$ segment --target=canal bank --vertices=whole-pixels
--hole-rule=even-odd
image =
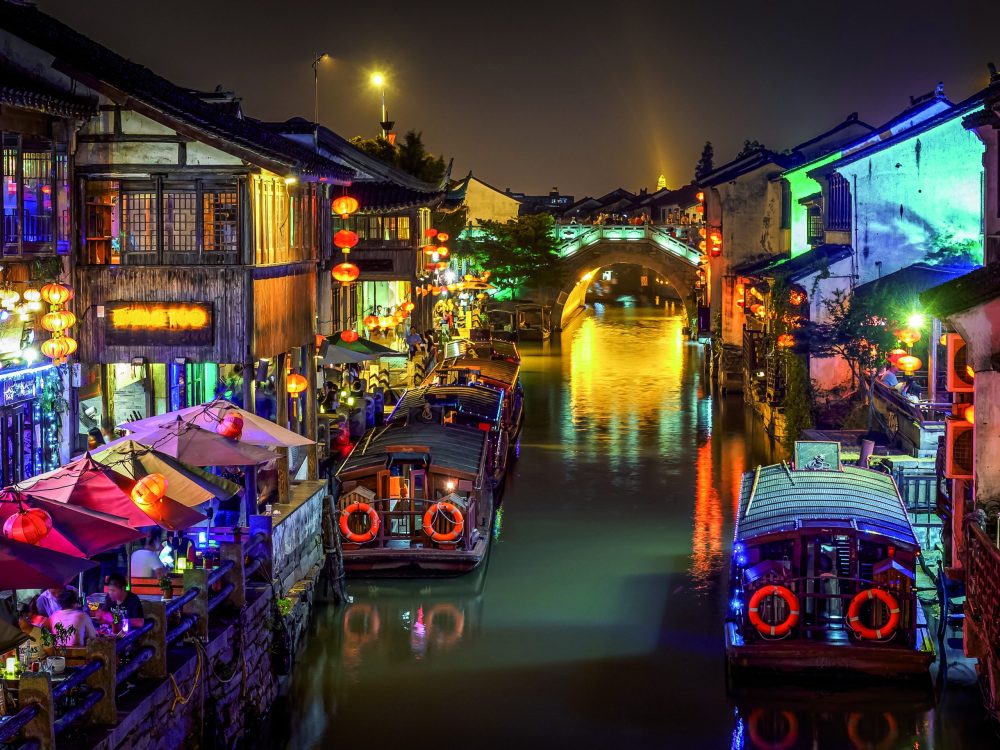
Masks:
[[[725,689],[722,630],[726,601],[719,574],[725,568],[741,472],[772,459],[763,435],[751,432],[741,399],[714,400],[702,366],[703,349],[683,340],[683,319],[657,309],[608,307],[587,312],[550,343],[521,348],[527,414],[517,460],[509,477],[490,558],[471,576],[427,581],[351,581],[352,604],[342,608],[319,606],[305,647],[295,667],[283,716],[275,716],[277,747],[298,748],[392,741],[415,747],[471,742],[489,748],[514,741],[526,746],[738,748],[829,748],[874,747],[894,735],[888,747],[983,748],[996,746],[975,694],[948,692],[936,711],[933,694],[913,697],[887,689],[866,693],[813,683],[785,689],[770,685],[730,700]]]

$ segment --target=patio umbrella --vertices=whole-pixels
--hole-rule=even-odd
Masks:
[[[128,436],[105,446],[99,451],[92,454],[92,458],[127,479],[137,480],[152,473],[159,473],[166,478],[170,498],[188,507],[196,507],[213,499],[226,500],[237,494],[240,489],[239,485],[227,479],[212,474],[198,467],[182,462],[171,456],[136,442],[132,437]]]
[[[327,346],[321,361],[321,365],[326,366],[348,364],[355,364],[370,360],[377,359],[377,355],[358,352],[353,351],[342,346],[331,345]]]
[[[146,506],[140,506],[132,500],[131,493],[136,482],[95,461],[88,454],[58,469],[14,485],[26,495],[83,507],[124,518],[129,525],[135,528],[157,525],[170,530],[184,530],[206,519],[205,515],[166,496],[159,501]]]
[[[257,446],[278,447],[292,447],[312,444],[314,441],[280,426],[265,418],[240,408],[225,399],[217,399],[207,404],[190,407],[165,414],[119,425],[118,426],[131,432],[142,432],[173,425],[178,417],[184,421],[213,432],[227,414],[237,414],[244,419],[243,432],[239,442]]]
[[[178,416],[174,424],[147,432],[138,433],[134,437],[136,441],[154,448],[181,461],[198,466],[246,466],[266,463],[277,458],[276,454],[267,449],[224,437],[215,431],[203,429],[195,424],[185,422]]]
[[[89,453],[55,470],[18,483],[14,486],[29,496],[75,505],[124,518],[134,528],[145,526],[160,526],[171,531],[187,529],[205,520],[205,515],[176,501],[168,495],[155,503],[144,506],[137,505],[132,499],[132,490],[136,481],[115,472],[94,460]],[[170,484],[168,479],[167,488],[169,494]]]
[[[143,533],[128,526],[123,518],[95,511],[79,506],[62,503],[37,497],[30,497],[11,489],[0,492],[0,524],[21,509],[39,508],[47,512],[52,520],[52,528],[35,546],[77,557],[90,557],[142,537]]]
[[[11,540],[0,535],[0,589],[42,589],[62,586],[84,571],[97,565],[96,562],[80,557],[61,553],[37,545],[27,544]]]
[[[376,357],[408,357],[408,353],[397,351],[363,338],[359,338],[355,341],[351,342],[347,342],[342,340],[340,331],[330,336],[326,337],[329,342],[336,347],[342,348],[357,353],[372,355]]]

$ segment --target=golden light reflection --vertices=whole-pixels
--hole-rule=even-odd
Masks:
[[[700,588],[710,585],[715,572],[721,563],[723,518],[720,496],[716,483],[711,438],[697,448],[696,461],[696,476],[694,516],[690,573],[696,585]]]

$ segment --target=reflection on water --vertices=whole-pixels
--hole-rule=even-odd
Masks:
[[[399,745],[409,747],[497,746],[515,741],[526,747],[775,748],[971,748],[982,731],[978,723],[949,713],[950,731],[925,704],[908,704],[905,711],[863,713],[888,701],[886,692],[835,708],[815,684],[789,698],[771,691],[730,702],[725,691],[722,632],[725,604],[723,577],[742,471],[771,458],[766,441],[747,424],[742,402],[713,400],[703,379],[703,349],[682,339],[680,313],[632,305],[587,311],[553,342],[522,347],[527,419],[504,498],[502,524],[488,560],[475,574],[447,580],[351,582],[352,606],[319,611],[309,644],[298,663],[281,738],[290,748]]]

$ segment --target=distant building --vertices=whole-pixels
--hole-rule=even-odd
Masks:
[[[574,203],[574,196],[560,194],[557,187],[553,187],[547,195],[528,195],[524,193],[512,192],[509,187],[505,190],[506,194],[520,203],[520,215],[528,215],[540,213],[549,213],[555,215],[560,215]]]
[[[464,206],[467,212],[467,225],[472,226],[478,226],[485,221],[492,221],[503,222],[514,220],[518,217],[521,207],[521,201],[512,195],[509,190],[501,190],[474,176],[470,173],[465,179],[454,183],[453,188],[458,189],[464,188],[465,199]]]

